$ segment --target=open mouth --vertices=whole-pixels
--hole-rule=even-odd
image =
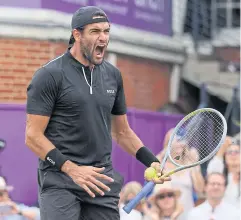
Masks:
[[[98,45],[95,49],[96,55],[99,57],[103,57],[105,46],[103,45]]]

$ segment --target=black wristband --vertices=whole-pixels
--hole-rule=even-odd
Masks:
[[[62,165],[68,160],[66,156],[65,156],[56,148],[53,149],[47,153],[45,160],[49,165],[54,166],[60,170],[61,170]]]
[[[142,163],[147,167],[150,167],[153,162],[159,162],[159,161],[156,157],[147,147],[144,146],[142,147],[137,151],[136,156],[137,160],[138,160]]]

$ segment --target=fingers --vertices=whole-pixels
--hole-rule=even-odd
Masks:
[[[109,182],[114,182],[114,179],[111,178],[103,174],[100,174],[100,172],[103,172],[105,168],[103,167],[104,168],[100,168],[94,167],[93,170],[95,173],[92,175],[94,176],[104,180],[107,180]]]
[[[83,184],[82,187],[93,199],[95,196],[95,194],[89,189],[87,185]]]
[[[171,181],[171,177],[160,177],[158,178],[154,178],[152,181],[157,184],[162,184],[167,181]]]
[[[99,172],[99,173],[104,171],[105,169],[105,167],[100,168],[96,167],[93,167],[93,171],[98,172]]]
[[[114,179],[111,178],[103,174],[95,173],[93,176],[98,178],[101,179],[105,180],[109,182],[114,182]]]
[[[94,178],[92,179],[92,183],[93,183],[98,186],[100,187],[106,191],[110,191],[110,188],[103,183],[98,180]]]
[[[94,184],[91,182],[89,182],[87,183],[90,188],[91,186],[91,188],[102,196],[104,196],[104,192],[101,190]]]
[[[103,174],[100,173],[103,172],[105,168],[104,167],[100,168],[96,167],[92,167],[90,173],[89,171],[89,175],[86,176],[85,181],[85,183],[81,185],[87,193],[92,197],[94,198],[95,197],[95,193],[92,191],[94,191],[102,196],[106,195],[105,194],[104,191],[110,191],[110,188],[100,181],[97,178],[108,181],[109,182],[113,182],[115,181],[111,178]]]
[[[84,184],[82,184],[82,186],[89,195],[94,198],[95,196],[95,195],[90,189],[90,188],[94,190],[96,192],[102,196],[106,195],[103,190],[105,190],[106,191],[110,191],[110,188],[98,180],[93,177],[89,176],[91,177],[88,177],[88,181]],[[99,187],[100,187],[103,189],[102,191]]]
[[[167,181],[171,181],[171,177],[165,177],[160,179],[163,179],[161,180]]]

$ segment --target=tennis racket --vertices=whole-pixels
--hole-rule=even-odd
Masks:
[[[210,108],[203,108],[194,111],[187,115],[178,123],[173,132],[171,136],[163,159],[161,163],[161,171],[163,171],[167,159],[174,164],[176,168],[166,173],[161,177],[166,177],[170,176],[175,173],[180,171],[186,169],[199,165],[207,161],[213,157],[220,148],[225,139],[227,132],[227,124],[225,119],[223,115],[218,111],[214,109]],[[125,212],[129,214],[134,207],[149,193],[153,190],[155,184],[152,180],[143,187],[140,193],[127,204],[123,208]]]

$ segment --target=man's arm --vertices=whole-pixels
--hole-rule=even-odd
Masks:
[[[160,163],[159,161],[153,153],[146,147],[144,145],[137,135],[135,133],[130,127],[127,118],[126,114],[122,115],[117,115],[113,116],[112,121],[112,138],[119,144],[121,148],[133,156],[143,164],[147,167],[152,167],[156,169],[158,177],[159,176],[161,176],[160,167]],[[165,181],[169,181],[170,179],[168,176],[167,178],[161,179],[154,179],[152,180],[156,183],[162,183]]]
[[[160,162],[156,157],[142,142],[135,133],[130,127],[127,119],[126,112],[127,111],[126,106],[124,90],[123,85],[123,80],[120,72],[118,70],[118,87],[114,105],[111,112],[113,116],[112,121],[112,138],[127,152],[133,156],[143,164],[147,167],[152,167],[156,169],[158,176],[161,176],[160,167]],[[154,180],[157,183],[163,183],[163,181],[167,181],[171,179],[169,178]]]
[[[50,117],[46,116],[39,115],[27,114],[26,128],[25,137],[25,142],[26,144],[30,149],[32,151],[43,161],[47,160],[52,165],[57,165],[58,168],[67,173],[72,166],[74,166],[74,164],[68,160],[65,156],[60,153],[52,143],[48,140],[44,134],[46,128],[48,124]],[[59,157],[57,158],[54,157]]]
[[[39,157],[44,161],[48,152],[54,149],[56,147],[45,137],[44,133],[49,121],[49,118],[50,117],[46,116],[27,114],[26,129],[25,144]]]
[[[57,71],[59,70],[50,70],[57,73],[54,74],[50,73],[44,66],[35,73],[27,89],[27,115],[26,128],[25,141],[27,146],[42,160],[47,162],[51,165],[61,169],[62,165],[67,161],[67,158],[58,151],[54,145],[45,137],[44,133],[47,126],[50,118],[55,107],[56,100],[58,99],[59,88],[59,84],[61,81],[61,75]]]
[[[115,141],[127,152],[133,156],[135,157],[137,152],[140,148],[144,146],[144,145],[142,142],[132,129],[130,128],[126,114],[122,115],[119,115],[113,116],[112,121],[112,136]]]

